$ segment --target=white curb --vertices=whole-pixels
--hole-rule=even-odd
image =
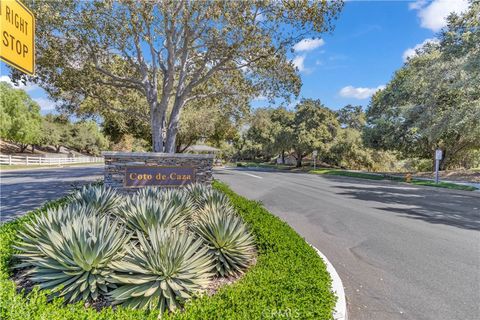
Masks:
[[[327,271],[328,271],[332,279],[332,288],[337,297],[337,300],[334,313],[333,315],[335,320],[348,320],[347,313],[346,302],[346,298],[342,281],[336,270],[324,254],[315,247],[310,244],[311,247],[316,250],[318,255],[323,259],[327,267]]]

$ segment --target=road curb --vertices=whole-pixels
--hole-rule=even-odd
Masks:
[[[328,271],[332,279],[332,291],[336,294],[337,298],[335,309],[333,316],[335,320],[348,320],[346,304],[346,298],[344,289],[342,281],[335,268],[324,254],[318,249],[314,245],[309,244],[312,248],[316,250],[317,254],[323,259],[327,267],[327,271]]]

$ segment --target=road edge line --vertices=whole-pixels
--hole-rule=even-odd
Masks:
[[[330,275],[332,279],[332,291],[337,295],[337,300],[334,313],[333,314],[333,318],[336,320],[348,320],[346,304],[346,298],[344,289],[342,281],[339,275],[333,265],[323,253],[316,247],[309,243],[309,245],[313,248],[326,264],[327,270]]]

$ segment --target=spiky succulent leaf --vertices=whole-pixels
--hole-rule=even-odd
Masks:
[[[194,204],[190,195],[189,192],[184,189],[163,189],[156,187],[147,187],[139,190],[136,195],[138,198],[145,199],[151,199],[157,201],[172,202],[173,205],[181,207],[186,211],[188,211],[187,214],[190,214],[190,212],[193,208]]]
[[[96,300],[100,294],[106,294],[110,287],[115,287],[108,280],[112,273],[110,264],[122,258],[125,252],[130,235],[120,228],[118,220],[111,221],[107,216],[99,217],[91,215],[75,217],[61,225],[59,229],[54,228],[47,230],[45,236],[38,238],[37,248],[40,254],[30,255],[30,247],[17,246],[23,253],[17,256],[23,260],[22,266],[30,268],[28,275],[32,281],[39,284],[40,289],[49,289],[57,296],[63,296],[68,303],[80,300]]]
[[[185,189],[189,194],[193,202],[197,208],[201,206],[204,195],[204,194],[211,188],[203,184],[197,183],[192,183],[194,184],[189,184]]]
[[[151,198],[160,199],[163,192],[163,189],[159,188],[161,187],[156,187],[149,186],[142,188],[140,188],[136,193],[136,195],[143,198]]]
[[[197,209],[201,209],[207,205],[224,206],[231,206],[230,202],[227,196],[221,192],[217,190],[211,188],[211,187],[204,184],[189,184],[186,189],[192,199],[193,202]]]
[[[202,238],[209,247],[209,251],[214,260],[217,274],[225,276],[241,273],[250,264],[254,254],[254,240],[248,229],[241,218],[220,206],[216,211],[211,211],[206,214],[200,215],[199,218],[192,227],[192,230]]]
[[[128,307],[144,309],[159,309],[162,313],[167,309],[172,311],[178,308],[189,298],[208,284],[211,278],[212,262],[202,241],[187,232],[156,227],[148,229],[148,237],[138,231],[138,244],[131,246],[125,258],[112,264],[115,272],[112,276],[113,281],[120,285],[117,289],[113,290],[110,295],[115,304],[121,304]]]
[[[223,214],[228,215],[236,215],[235,209],[231,206],[230,205],[216,202],[210,202],[212,203],[207,203],[202,207],[196,210],[194,214],[192,219],[193,221],[197,221],[211,215],[214,215],[220,212]]]
[[[116,190],[103,186],[85,186],[73,193],[70,197],[72,201],[81,204],[90,206],[96,209],[99,213],[104,214],[109,214],[116,213],[116,211],[123,201],[122,195],[118,194]]]
[[[119,210],[119,215],[129,228],[134,231],[140,230],[147,234],[150,228],[157,226],[167,228],[185,228],[193,212],[194,207],[189,197],[183,193],[177,192],[164,191],[153,195],[146,195],[146,191],[128,198]]]
[[[78,203],[68,203],[70,204],[55,208],[49,208],[46,212],[35,215],[25,224],[23,229],[18,232],[18,239],[14,247],[15,248],[22,251],[26,255],[32,256],[35,255],[41,255],[42,253],[38,247],[38,243],[41,242],[49,241],[48,231],[53,231],[60,232],[63,224],[68,223],[76,217],[99,215],[96,209],[90,206],[86,206]]]

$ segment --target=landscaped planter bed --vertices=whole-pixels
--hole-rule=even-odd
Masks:
[[[264,319],[287,318],[310,319],[332,319],[332,312],[335,305],[335,297],[331,290],[331,280],[324,264],[315,251],[289,226],[271,214],[258,203],[241,197],[235,194],[225,185],[215,182],[213,187],[227,194],[235,209],[248,226],[254,236],[257,249],[256,263],[238,280],[226,281],[232,283],[215,288],[201,296],[188,301],[183,310],[162,315],[166,319]],[[17,252],[12,247],[18,233],[31,216],[39,214],[45,207],[13,222],[7,223],[0,227],[0,319],[46,319],[157,319],[159,311],[143,311],[120,307],[100,307],[99,311],[80,302],[65,305],[60,298],[47,302],[47,296],[44,291],[34,290],[27,294],[20,292],[11,278],[13,273],[12,268],[17,262],[13,256]],[[62,199],[46,204],[50,207],[59,206],[68,200]]]

